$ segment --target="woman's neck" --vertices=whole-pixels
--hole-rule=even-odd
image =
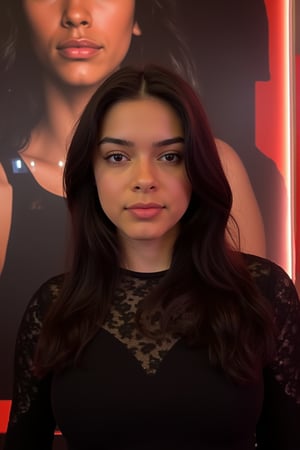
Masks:
[[[123,239],[121,243],[121,252],[122,256],[121,261],[122,268],[137,272],[143,272],[150,273],[163,271],[168,269],[170,266],[172,258],[174,242],[175,242],[174,236],[165,236],[160,239],[154,240],[131,240]]]
[[[45,90],[45,112],[39,123],[33,131],[31,141],[32,144],[25,153],[29,154],[33,157],[46,161],[55,163],[60,160],[65,160],[67,150],[72,138],[75,126],[84,108],[88,102],[93,92],[89,89],[84,89],[76,88],[63,90],[61,88],[51,85]]]
[[[57,86],[49,85],[45,91],[45,103],[44,114],[38,124],[32,131],[28,145],[19,153],[32,173],[37,182],[46,190],[62,197],[63,193],[62,175],[68,148],[74,132],[76,124],[83,110],[90,98],[93,92],[89,89],[84,89],[76,88],[63,90]]]

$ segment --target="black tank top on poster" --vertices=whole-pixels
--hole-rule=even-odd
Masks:
[[[12,390],[13,356],[16,336],[18,327],[25,308],[30,298],[42,282],[65,269],[64,264],[65,259],[67,210],[64,198],[47,191],[39,185],[21,158],[17,157],[0,161],[5,171],[13,190],[13,201],[11,227],[4,267],[0,277],[0,380],[0,399],[10,399]]]

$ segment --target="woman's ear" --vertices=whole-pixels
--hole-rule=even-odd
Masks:
[[[142,35],[142,31],[137,21],[136,20],[133,26],[132,34],[136,36],[140,36]]]

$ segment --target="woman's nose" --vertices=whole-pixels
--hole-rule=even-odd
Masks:
[[[134,168],[133,185],[133,189],[136,191],[147,192],[156,190],[158,186],[157,177],[155,176],[155,172],[154,168],[151,163],[147,162],[141,162],[136,164],[136,167]]]
[[[66,0],[64,3],[64,9],[62,15],[62,24],[65,28],[80,27],[78,26],[88,27],[92,24],[92,14],[87,4],[88,2],[85,0]]]

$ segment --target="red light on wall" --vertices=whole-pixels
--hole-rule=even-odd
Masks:
[[[293,24],[294,4],[293,0],[265,0],[269,26],[269,60],[271,79],[267,82],[256,82],[256,141],[257,147],[275,162],[284,179],[287,191],[288,201],[286,216],[281,219],[287,221],[285,241],[285,260],[278,263],[294,278],[295,274],[294,265],[294,176],[294,144],[293,78],[294,66],[293,43]]]
[[[9,415],[11,405],[11,401],[9,400],[0,400],[0,433],[5,433],[7,429],[7,426]]]
[[[7,430],[7,427],[9,416],[11,405],[11,401],[9,400],[0,400],[0,434],[5,434]],[[56,430],[55,435],[61,435],[61,432]]]

